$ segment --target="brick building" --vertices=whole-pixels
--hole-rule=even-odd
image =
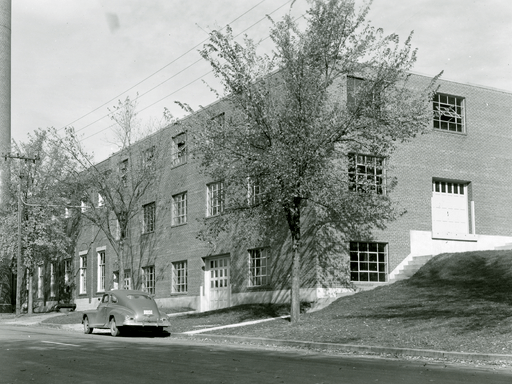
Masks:
[[[361,287],[386,283],[400,278],[414,261],[444,252],[493,249],[512,244],[512,205],[509,200],[512,187],[512,93],[476,86],[439,80],[440,87],[432,105],[433,113],[432,130],[399,147],[389,159],[378,159],[369,154],[355,154],[352,159],[355,172],[376,172],[377,167],[368,166],[371,162],[385,165],[385,172],[376,176],[376,180],[395,176],[398,183],[391,193],[395,201],[399,201],[406,213],[384,230],[375,232],[375,241],[370,243],[355,239],[346,245],[347,253],[340,256],[340,269],[349,274],[352,281]],[[284,230],[280,247],[268,248],[266,243],[254,248],[228,242],[214,250],[196,238],[205,218],[222,211],[222,184],[201,174],[196,161],[186,153],[187,133],[174,124],[156,134],[171,138],[180,149],[178,161],[170,155],[158,190],[149,193],[142,207],[140,217],[132,226],[132,234],[140,246],[138,259],[131,262],[124,285],[144,289],[154,294],[160,305],[190,307],[201,311],[240,303],[288,300],[289,291],[289,260],[277,255],[286,254],[289,244]],[[90,225],[84,225],[75,254],[66,263],[69,277],[74,283],[74,296],[78,309],[94,307],[103,290],[117,287],[115,257],[101,231]],[[320,265],[317,254],[306,246],[303,257],[303,279],[301,295],[308,301],[339,293],[346,288],[334,280],[321,280],[321,269],[337,269],[337,265]],[[412,85],[426,83],[428,78],[413,74]],[[109,163],[118,164],[123,161],[122,155],[114,155]],[[210,106],[222,113],[222,101]]]

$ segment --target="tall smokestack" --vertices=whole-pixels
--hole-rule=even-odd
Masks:
[[[11,0],[0,0],[0,215],[7,204],[9,197],[10,172],[7,162],[3,160],[3,155],[10,152],[11,132]],[[0,312],[12,312],[11,301],[12,303],[13,282],[9,260],[4,260],[0,265]]]
[[[10,151],[11,135],[11,0],[0,0],[0,156],[2,156]],[[9,196],[9,190],[10,174],[7,165],[1,157],[0,163],[4,163],[0,167],[0,209],[6,206]]]

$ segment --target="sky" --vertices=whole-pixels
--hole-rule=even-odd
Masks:
[[[205,106],[215,101],[215,96],[206,85],[217,86],[208,64],[199,57],[198,50],[206,41],[209,31],[231,25],[235,34],[245,33],[255,40],[262,40],[262,51],[271,49],[268,33],[271,24],[265,14],[278,21],[287,11],[299,18],[308,7],[307,0],[296,0],[290,10],[291,1],[285,0],[51,0],[12,0],[12,136],[15,141],[26,141],[29,133],[38,128],[54,127],[62,133],[64,127],[72,125],[82,136],[82,142],[99,162],[117,150],[108,111],[121,99],[138,97],[138,107],[141,124],[155,125],[162,121],[164,108],[168,108],[175,117],[185,114],[175,101],[189,103],[194,110],[200,105]],[[506,0],[374,0],[368,18],[375,27],[383,27],[385,34],[398,33],[402,42],[414,30],[413,46],[418,48],[418,59],[413,72],[433,76],[444,70],[443,79],[489,87],[512,92],[512,2]]]

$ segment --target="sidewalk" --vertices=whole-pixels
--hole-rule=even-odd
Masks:
[[[457,361],[472,362],[512,363],[512,355],[456,352],[440,351],[423,349],[401,348],[374,346],[326,343],[307,341],[281,340],[262,338],[209,334],[209,332],[221,329],[241,326],[279,319],[283,317],[259,320],[191,331],[171,334],[173,338],[204,340],[230,343],[288,347],[313,350],[323,352],[337,352],[357,354],[383,355],[390,357],[418,357]],[[66,330],[73,332],[83,332],[82,324],[61,324],[41,323],[45,319],[64,314],[56,311],[56,313],[49,313],[30,315],[25,314],[20,316],[0,314],[0,324],[23,326],[41,326]],[[109,330],[95,330],[94,333],[103,333]],[[172,314],[175,316],[180,314]]]

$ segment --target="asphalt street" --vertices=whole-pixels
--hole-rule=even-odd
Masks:
[[[55,329],[27,326],[0,325],[0,384],[17,383],[143,383],[152,382],[169,383],[291,383],[296,384],[309,383],[412,383],[416,384],[431,383],[479,383],[512,383],[512,372],[414,361],[332,355],[297,351],[286,351],[268,348],[205,343],[195,340],[183,340],[166,337],[152,337],[146,334],[115,338],[106,333],[96,333],[89,335]]]

